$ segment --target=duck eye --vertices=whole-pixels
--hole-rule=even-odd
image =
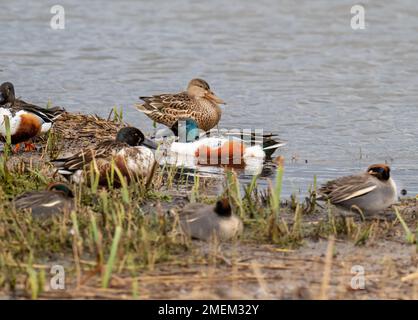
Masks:
[[[374,171],[381,174],[385,172],[385,169],[380,167],[378,168],[374,168]]]

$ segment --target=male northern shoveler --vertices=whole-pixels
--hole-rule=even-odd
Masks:
[[[63,108],[56,107],[49,109],[30,104],[16,98],[13,84],[9,82],[6,82],[0,85],[0,139],[5,141],[7,133],[4,117],[8,117],[10,124],[11,144],[17,144],[15,150],[19,150],[19,143],[25,142],[25,151],[30,151],[35,149],[35,147],[32,143],[28,143],[29,140],[41,134],[49,131],[54,121],[60,114],[64,112]]]
[[[194,157],[198,160],[198,164],[209,165],[230,165],[243,166],[252,159],[255,159],[262,163],[265,158],[270,158],[277,149],[285,145],[285,143],[277,140],[276,135],[272,134],[258,134],[252,131],[238,130],[217,130],[213,129],[206,133],[200,134],[197,123],[192,119],[187,119],[176,122],[171,129],[174,134],[179,137],[179,142],[172,142],[169,147],[169,151],[176,156],[178,155],[183,156]]]
[[[208,241],[214,238],[223,241],[229,240],[242,234],[243,230],[243,222],[238,216],[232,213],[232,209],[227,198],[218,201],[215,206],[197,203],[186,205],[179,214],[180,226],[184,234],[191,238]]]
[[[365,173],[343,177],[330,181],[323,185],[319,190],[320,197],[317,200],[328,200],[333,204],[340,206],[346,209],[361,210],[362,213],[369,214],[373,214],[380,213],[384,210],[389,207],[397,201],[397,191],[396,184],[390,176],[390,167],[384,164],[375,164],[370,166]]]
[[[220,120],[221,116],[221,110],[218,104],[226,104],[223,100],[217,97],[211,90],[207,82],[201,79],[194,79],[189,82],[187,91],[176,94],[166,94],[156,95],[149,97],[140,97],[145,103],[136,105],[137,109],[143,112],[154,121],[161,123],[171,128],[179,119],[186,118],[194,119],[197,123],[199,128],[205,131],[209,130],[216,126]]]
[[[27,192],[19,196],[14,199],[14,205],[17,210],[29,209],[34,217],[46,217],[57,214],[64,213],[70,213],[74,206],[74,196],[69,186],[63,183],[54,183],[49,185],[47,189],[43,191],[35,191]]]
[[[99,143],[94,147],[85,149],[70,157],[53,160],[60,174],[76,183],[80,183],[90,180],[90,175],[92,168],[98,176],[99,184],[103,186],[108,186],[113,172],[114,185],[119,185],[120,181],[116,172],[112,168],[112,163],[129,182],[133,178],[137,177],[142,178],[147,177],[153,169],[155,160],[153,151],[148,148],[156,149],[156,144],[145,137],[139,129],[132,127],[126,127],[119,130],[115,140],[106,140]]]

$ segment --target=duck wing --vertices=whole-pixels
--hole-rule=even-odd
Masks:
[[[344,177],[329,181],[320,188],[319,191],[321,197],[317,198],[320,200],[329,200],[333,203],[339,203],[358,197],[362,196],[369,193],[377,187],[376,183],[374,183],[369,174],[366,173],[361,175],[355,175]]]
[[[277,134],[271,133],[264,134],[260,134],[251,130],[240,130],[230,129],[232,130],[227,130],[223,133],[217,133],[221,136],[228,138],[233,138],[241,140],[249,146],[262,145],[262,146],[267,158],[270,158],[277,149],[287,144],[286,142],[279,139]],[[202,134],[202,136],[208,136],[213,135],[213,129],[209,131]]]
[[[137,109],[145,113],[153,120],[169,127],[172,127],[177,120],[184,118],[193,118],[195,115],[194,109],[195,101],[185,92],[175,94],[166,94],[156,95],[149,97],[141,97],[139,98],[145,102],[142,104],[136,104]]]
[[[48,109],[37,106],[26,102],[22,100],[16,100],[14,104],[11,108],[15,110],[15,112],[21,110],[34,114],[41,118],[44,122],[50,123],[54,122],[55,119],[65,112],[65,109],[60,107],[55,107]]]
[[[179,213],[179,220],[182,231],[188,236],[192,238],[198,239],[205,240],[209,239],[212,234],[216,231],[216,224],[214,223],[215,215],[214,211],[212,206],[195,203],[186,206],[183,211]]]
[[[66,208],[70,209],[72,206],[72,201],[61,194],[56,192],[46,191],[34,191],[25,193],[19,196],[14,199],[14,205],[17,210],[31,209],[33,215],[50,215],[56,213],[65,209]]]
[[[87,165],[94,159],[106,158],[111,156],[113,152],[117,152],[128,145],[124,143],[119,142],[112,140],[107,140],[102,142],[101,142],[92,148],[88,148],[84,149],[77,153],[69,157],[63,158],[59,158],[51,161],[57,168],[59,173],[66,175],[72,175],[75,171],[83,169]]]

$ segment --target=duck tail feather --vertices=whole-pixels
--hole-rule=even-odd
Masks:
[[[286,143],[272,139],[268,139],[263,141],[263,149],[266,155],[266,157],[271,157],[277,149],[278,149],[286,145]]]

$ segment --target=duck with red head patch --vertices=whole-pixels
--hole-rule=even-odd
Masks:
[[[390,168],[385,164],[373,164],[363,173],[339,178],[328,182],[319,189],[320,196],[317,200],[328,200],[333,204],[342,207],[346,209],[359,210],[366,214],[375,214],[380,213],[392,205],[397,202],[397,191],[396,184],[390,176]]]
[[[11,140],[12,144],[16,144],[15,152],[19,149],[19,143],[25,143],[25,151],[32,151],[36,147],[27,141],[49,131],[55,119],[64,112],[64,109],[57,107],[49,109],[43,108],[26,102],[15,97],[15,92],[13,84],[9,82],[6,82],[0,85],[0,140],[5,140],[7,135],[5,121],[5,117],[9,117]]]
[[[197,203],[186,205],[179,214],[180,225],[184,234],[194,239],[204,240],[207,241],[215,238],[222,241],[228,240],[238,236],[243,233],[243,225],[242,221],[238,216],[234,214],[227,198],[224,198],[216,202],[216,206]]]

